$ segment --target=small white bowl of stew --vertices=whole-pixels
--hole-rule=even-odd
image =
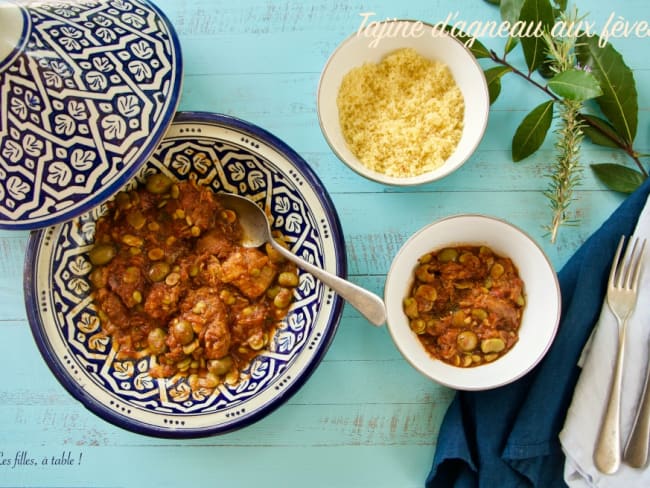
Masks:
[[[525,375],[544,357],[556,334],[561,310],[560,288],[556,273],[544,252],[530,236],[508,222],[484,215],[464,214],[441,219],[422,228],[406,241],[393,260],[385,285],[388,330],[399,351],[416,370],[438,383],[458,390],[485,390],[505,385]]]

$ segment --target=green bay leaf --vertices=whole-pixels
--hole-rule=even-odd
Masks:
[[[583,123],[582,131],[594,144],[606,147],[617,148],[625,147],[625,143],[617,133],[613,126],[607,121],[599,117],[589,114],[581,114],[582,123]]]
[[[591,167],[597,176],[609,189],[623,193],[630,194],[642,184],[645,178],[640,172],[622,165],[611,163],[604,163],[600,164],[593,164]]]
[[[485,75],[489,93],[490,100],[490,104],[494,103],[498,97],[501,91],[501,77],[505,74],[511,71],[511,68],[507,66],[496,66],[485,70]]]
[[[583,67],[588,68],[599,81],[603,94],[595,99],[603,114],[626,143],[631,145],[636,135],[638,122],[638,98],[636,86],[632,70],[625,63],[622,57],[609,42],[603,47],[599,47],[599,36],[589,36],[582,34],[578,39],[576,50],[578,60]]]
[[[553,9],[549,0],[525,0],[521,8],[519,20],[527,26],[536,26],[530,34],[534,33],[538,25],[545,31],[550,31],[555,21]],[[537,69],[544,61],[547,48],[544,39],[538,35],[522,36],[520,40],[528,68],[531,73]]]
[[[559,73],[553,77],[548,82],[548,88],[559,96],[570,100],[579,101],[583,101],[601,96],[603,92],[597,79],[592,73],[586,71],[575,69],[571,69]]]
[[[522,121],[516,131],[512,141],[512,155],[513,161],[518,162],[534,153],[541,146],[552,123],[554,101],[547,101],[534,108]]]

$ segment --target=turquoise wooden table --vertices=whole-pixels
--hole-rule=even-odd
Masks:
[[[124,431],[94,416],[62,389],[39,355],[27,323],[22,294],[23,259],[28,232],[0,230],[0,486],[65,487],[189,486],[380,487],[401,488],[422,486],[434,454],[439,426],[454,392],[429,381],[409,367],[392,344],[387,329],[371,327],[354,309],[346,305],[338,334],[315,374],[287,403],[266,418],[242,430],[199,440],[167,440],[150,438]],[[289,144],[309,162],[332,196],[346,237],[349,279],[380,294],[392,258],[411,233],[437,218],[460,212],[481,212],[504,218],[528,232],[546,251],[557,270],[624,198],[601,185],[587,165],[604,162],[631,163],[622,152],[585,143],[582,160],[586,169],[573,207],[580,219],[579,225],[562,228],[557,242],[552,245],[543,227],[549,220],[545,178],[554,153],[550,138],[536,155],[515,165],[510,156],[510,140],[521,118],[545,97],[525,82],[514,78],[503,81],[507,88],[491,110],[489,125],[479,149],[463,168],[441,181],[408,189],[387,187],[362,179],[338,161],[325,142],[318,125],[315,102],[320,70],[339,42],[359,28],[364,13],[374,12],[374,19],[413,18],[433,23],[445,20],[450,14],[465,22],[499,20],[498,9],[483,0],[330,1],[326,0],[157,0],[157,5],[165,12],[177,30],[184,57],[185,71],[180,110],[198,110],[231,114],[265,128]],[[634,72],[639,92],[640,118],[636,149],[649,152],[650,65],[646,55],[650,40],[633,34],[612,41]],[[629,21],[650,20],[650,7],[646,0],[611,1],[578,1],[581,12],[602,28],[611,15]],[[486,45],[501,51],[504,38],[481,38]]]

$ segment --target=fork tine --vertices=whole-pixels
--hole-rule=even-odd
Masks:
[[[623,266],[622,264],[621,272],[618,283],[619,288],[630,289],[631,287],[632,279],[635,267],[635,255],[638,242],[638,237],[633,241],[629,241],[622,259]]]
[[[621,273],[619,273],[620,269],[620,262],[619,264],[622,249],[625,241],[625,237],[626,236],[622,235],[619,242],[615,255],[612,261],[609,278],[608,285],[610,288],[617,285],[617,280]]]
[[[637,255],[634,263],[630,262],[630,266],[632,270],[630,278],[630,288],[636,292],[641,272],[642,265],[642,261],[646,243],[646,239],[641,240],[641,247]],[[637,237],[634,248],[636,249],[639,240]]]

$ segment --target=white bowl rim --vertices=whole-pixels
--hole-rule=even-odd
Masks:
[[[527,374],[543,359],[553,343],[558,330],[562,311],[561,292],[558,277],[548,257],[536,241],[527,233],[515,225],[503,219],[486,214],[476,213],[460,213],[438,219],[422,227],[409,237],[400,248],[394,258],[388,272],[384,290],[384,296],[387,312],[387,327],[394,343],[401,354],[412,367],[428,378],[444,386],[458,390],[473,391],[486,390],[500,387],[513,382]],[[452,381],[434,374],[423,364],[414,361],[406,349],[403,334],[405,329],[390,319],[395,317],[395,313],[403,314],[401,304],[403,297],[399,297],[399,311],[393,305],[397,297],[389,297],[392,284],[391,278],[395,275],[394,271],[401,263],[401,258],[413,242],[419,239],[433,228],[437,227],[451,221],[461,219],[477,219],[487,222],[493,222],[519,235],[522,239],[530,244],[530,249],[534,251],[548,270],[551,277],[554,293],[549,297],[555,306],[555,312],[554,317],[549,317],[548,322],[553,324],[548,328],[545,343],[537,352],[535,358],[523,368],[506,378],[480,384],[471,384],[471,378],[465,378],[461,381]],[[448,371],[465,373],[469,377],[476,371],[486,370],[499,362],[480,366],[475,368],[460,368],[452,366],[429,356],[429,364],[437,364]],[[469,239],[447,240],[439,246],[470,244],[475,241],[480,243],[480,239]],[[399,289],[408,290],[408,284],[402,283]],[[411,331],[406,323],[407,332]],[[433,244],[430,249],[437,248]],[[500,360],[509,357],[505,355]],[[416,260],[421,256],[414,256]],[[408,271],[412,275],[412,268]],[[411,332],[414,338],[415,333]],[[398,285],[394,285],[396,290]]]
[[[472,67],[480,75],[476,78],[481,81],[481,96],[478,104],[481,108],[479,112],[482,117],[480,126],[477,130],[477,138],[465,149],[465,154],[452,164],[445,163],[435,170],[414,176],[406,177],[394,177],[372,170],[360,162],[346,147],[342,149],[333,141],[328,125],[323,119],[323,86],[336,57],[359,36],[358,31],[351,34],[341,42],[331,54],[325,64],[320,76],[317,92],[317,112],[319,124],[322,133],[327,143],[337,158],[357,174],[375,182],[395,186],[414,186],[432,182],[440,179],[452,173],[462,166],[472,155],[480,143],[487,127],[490,107],[488,85],[482,67],[466,45],[461,41],[445,31],[438,31],[436,37],[444,38],[448,41],[454,43],[466,53]],[[378,24],[389,23],[419,23],[430,29],[434,29],[436,24],[413,19],[389,19],[378,22]],[[385,51],[384,55],[400,47],[395,47]],[[417,49],[415,45],[403,45],[402,47],[413,47]],[[408,40],[413,38],[404,37],[400,39]]]

